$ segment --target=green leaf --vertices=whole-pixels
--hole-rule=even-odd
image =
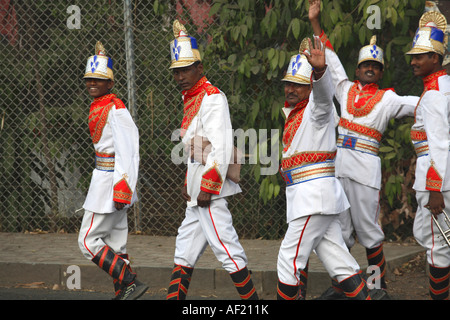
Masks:
[[[381,148],[380,146],[379,152],[383,153],[392,152],[394,149],[392,147],[386,146],[382,146]]]
[[[293,20],[292,18],[291,25],[292,33],[295,39],[298,39],[300,34],[300,20],[298,18],[294,18]]]
[[[209,15],[210,17],[218,13],[220,10],[222,6],[222,4],[220,3],[214,3],[211,8],[209,12]]]

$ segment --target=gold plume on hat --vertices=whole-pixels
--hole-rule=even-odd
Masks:
[[[304,38],[301,43],[300,45],[299,52],[301,54],[302,54],[306,51],[310,52],[309,51],[309,45],[308,38]]]
[[[370,41],[370,45],[376,45],[377,38],[375,34],[374,36],[372,36]]]
[[[178,38],[180,34],[180,31],[182,31],[187,35],[188,33],[184,25],[182,24],[177,20],[175,20],[173,24],[173,30],[175,38]]]
[[[430,11],[425,13],[424,13],[420,19],[419,23],[419,27],[421,28],[427,26],[428,23],[434,23],[436,27],[444,32],[446,31],[447,25],[447,21],[444,15],[438,12],[434,11]]]
[[[95,48],[95,54],[98,55],[102,55],[106,56],[106,51],[103,45],[100,41],[97,41]]]

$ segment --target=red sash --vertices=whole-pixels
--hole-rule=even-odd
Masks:
[[[91,103],[89,116],[88,120],[90,133],[94,144],[97,143],[100,139],[110,111],[113,105],[115,105],[117,109],[126,108],[124,104],[121,100],[117,98],[115,94],[108,94],[101,97],[97,98]]]
[[[184,115],[181,126],[181,137],[183,137],[191,123],[193,118],[196,116],[199,110],[205,94],[209,95],[212,94],[217,94],[220,92],[219,89],[210,84],[204,75],[191,89],[182,92],[184,101]]]
[[[285,122],[282,141],[284,146],[284,151],[288,151],[287,150],[292,142],[294,136],[300,126],[302,122],[304,112],[309,101],[309,99],[305,99],[296,105],[292,111],[289,114]],[[285,101],[285,107],[290,106]]]

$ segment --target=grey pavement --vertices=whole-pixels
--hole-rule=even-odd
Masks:
[[[0,233],[1,252],[0,259],[0,286],[43,286],[50,288],[66,289],[71,280],[72,270],[67,268],[74,265],[80,267],[81,283],[81,290],[86,290],[112,292],[112,282],[110,277],[82,255],[77,243],[77,234],[43,233],[39,234],[21,233]],[[173,265],[173,256],[175,245],[175,237],[166,237],[139,235],[129,235],[127,248],[133,268],[138,275],[139,279],[150,286],[149,293],[158,297],[166,294]],[[276,264],[281,240],[250,240],[242,239],[241,242],[248,257],[250,270],[259,296],[266,300],[276,299],[276,285],[277,281]],[[193,274],[189,294],[208,299],[235,299],[239,298],[228,273],[221,266],[210,249],[208,248],[198,262]],[[392,274],[393,270],[423,251],[422,247],[412,244],[384,243],[384,249],[387,265],[387,279]],[[330,280],[325,269],[315,254],[311,254],[309,265],[308,288],[309,294],[319,294],[329,286]],[[357,244],[351,251],[363,271],[367,269],[365,249]]]

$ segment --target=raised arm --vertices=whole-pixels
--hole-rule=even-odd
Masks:
[[[319,0],[309,0],[309,19],[315,36],[320,36],[322,32],[322,28],[321,28],[319,19],[320,15],[320,7],[321,1]]]

